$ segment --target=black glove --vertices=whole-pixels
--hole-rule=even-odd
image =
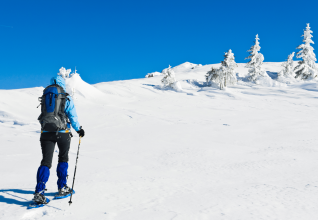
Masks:
[[[84,137],[85,133],[83,129],[82,128],[82,127],[79,128],[81,129],[76,132],[78,133],[80,137]]]

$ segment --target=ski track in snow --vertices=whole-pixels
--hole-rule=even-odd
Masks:
[[[39,141],[40,129],[37,120],[40,110],[36,108],[38,104],[37,97],[42,95],[43,87],[14,90],[0,90],[0,134],[1,144],[0,167],[1,178],[0,197],[0,219],[10,220],[63,219],[148,220],[295,220],[303,219],[313,220],[318,218],[318,175],[315,175],[318,164],[317,110],[318,82],[309,82],[289,84],[276,83],[275,78],[281,67],[281,63],[264,63],[264,68],[275,82],[269,87],[243,81],[222,91],[213,87],[205,87],[204,74],[214,65],[198,66],[188,63],[173,68],[184,91],[179,92],[163,88],[160,83],[161,76],[143,79],[111,82],[89,85],[78,77],[67,79],[68,89],[75,88],[75,102],[80,122],[86,132],[86,136],[82,139],[75,186],[76,193],[73,197],[73,204],[69,207],[68,199],[52,201],[43,208],[27,210],[26,208],[33,196],[37,169],[41,160],[41,150]],[[57,164],[58,149],[56,148],[46,195],[51,199],[57,191],[56,183],[57,179],[55,168]],[[78,137],[75,131],[69,156],[69,185],[71,185],[77,151]],[[239,79],[243,79],[247,72],[242,63],[237,70]]]

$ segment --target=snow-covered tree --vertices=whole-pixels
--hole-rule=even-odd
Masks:
[[[175,74],[173,70],[172,71],[170,64],[169,67],[163,70],[162,73],[164,76],[164,77],[161,81],[164,85],[165,87],[169,87],[176,90],[182,90],[181,86],[178,82],[175,77]]]
[[[212,69],[206,73],[206,81],[208,85],[211,85],[212,83],[213,82],[219,85],[220,89],[222,90],[225,86],[226,72],[226,68],[223,66],[219,67],[221,68],[213,68],[212,66]]]
[[[316,63],[316,58],[313,47],[309,44],[314,44],[314,43],[311,39],[313,36],[310,34],[314,32],[310,30],[309,22],[306,28],[306,30],[304,30],[304,35],[302,35],[304,44],[300,45],[296,48],[301,50],[297,53],[297,58],[301,58],[303,59],[297,63],[299,64],[295,67],[294,71],[296,75],[296,78],[303,79],[303,80],[310,79],[317,77],[318,70],[315,61]]]
[[[211,85],[211,82],[218,83],[220,87],[220,89],[222,89],[228,85],[232,85],[236,83],[237,81],[235,74],[235,71],[234,71],[237,66],[237,65],[234,59],[234,55],[230,49],[229,51],[225,53],[224,57],[224,61],[221,62],[221,67],[217,69],[212,67],[212,69],[206,73],[206,82]]]
[[[62,76],[64,79],[69,77],[70,72],[71,74],[71,69],[67,69],[67,70],[63,67],[62,66],[59,70],[59,71],[58,75]]]
[[[237,79],[235,73],[235,69],[237,66],[236,61],[235,63],[234,53],[233,55],[231,48],[229,51],[225,53],[224,57],[224,61],[221,62],[221,68],[220,68],[222,79],[220,80],[224,82],[222,83],[224,86],[225,87],[228,85],[234,85],[237,81]]]
[[[292,77],[293,78],[295,77],[294,68],[294,64],[293,59],[295,52],[293,52],[293,53],[289,55],[287,61],[282,64],[282,66],[285,68],[279,72],[278,73],[278,78],[286,77],[288,78]]]
[[[162,73],[164,76],[165,77],[161,80],[164,85],[165,86],[172,87],[172,85],[176,82],[175,75],[174,71],[172,70],[170,64],[169,67],[163,70]]]
[[[209,84],[211,84],[211,82],[220,83],[219,73],[219,69],[217,68],[212,67],[210,71],[207,72],[205,76],[206,76],[206,82]]]
[[[223,87],[226,87],[226,76],[227,74],[226,67],[222,66],[218,69],[219,85],[221,90],[225,88]]]
[[[69,77],[70,78],[76,75],[80,75],[81,74],[77,73],[77,70],[75,66],[75,71],[73,73],[69,74],[68,78]],[[71,70],[70,68],[69,70]]]
[[[256,82],[259,77],[266,77],[266,75],[265,71],[262,70],[262,66],[264,58],[263,54],[259,53],[259,52],[261,48],[259,45],[259,40],[258,35],[257,33],[255,40],[255,45],[254,45],[247,51],[251,53],[250,54],[247,58],[244,59],[249,59],[251,60],[247,63],[246,67],[249,68],[248,73],[248,79],[251,81]]]

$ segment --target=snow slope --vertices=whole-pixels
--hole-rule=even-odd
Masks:
[[[204,86],[205,74],[213,65],[198,66],[186,63],[173,68],[183,88],[182,92],[164,89],[160,85],[161,75],[149,78],[101,83],[94,85],[87,84],[79,77],[68,79],[68,89],[74,88],[76,98],[75,102],[80,122],[86,132],[86,136],[82,139],[72,207],[67,200],[54,201],[44,208],[27,211],[26,206],[33,196],[37,169],[41,159],[41,150],[39,142],[40,128],[36,119],[40,113],[37,97],[41,96],[43,88],[37,88],[13,90],[0,90],[0,137],[1,141],[0,170],[0,219],[8,220],[15,219],[69,219],[146,220],[258,220],[277,219],[281,220],[318,219],[318,178],[317,171],[318,163],[317,110],[318,82],[295,83],[288,85],[276,81],[275,77],[281,68],[281,63],[264,63],[264,67],[273,80],[267,85],[256,85],[243,80],[247,71],[241,63],[237,70],[239,78],[239,84],[222,91],[216,88]],[[50,199],[57,190],[55,169],[57,162],[58,149],[56,149],[46,194]],[[77,151],[78,135],[74,134],[70,154],[69,186],[71,184]]]

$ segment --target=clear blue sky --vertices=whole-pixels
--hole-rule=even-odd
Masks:
[[[236,62],[247,62],[243,59],[248,56],[247,50],[252,46],[256,34],[259,34],[261,50],[265,58],[265,62],[280,62],[286,60],[288,55],[294,51],[298,45],[302,43],[302,35],[307,23],[311,25],[314,36],[313,40],[318,39],[318,19],[317,15],[318,1],[311,0],[301,1],[269,0],[265,1],[247,0],[238,1],[186,0],[119,0],[115,1],[95,0],[2,0],[0,4],[0,89],[8,89],[23,88],[47,85],[51,77],[56,75],[60,67],[70,68],[74,70],[75,65],[85,81],[92,84],[100,82],[138,78],[143,78],[148,72],[160,71],[170,65],[175,66],[187,61],[199,64],[210,64],[220,62],[228,49],[232,49],[236,57]]]

